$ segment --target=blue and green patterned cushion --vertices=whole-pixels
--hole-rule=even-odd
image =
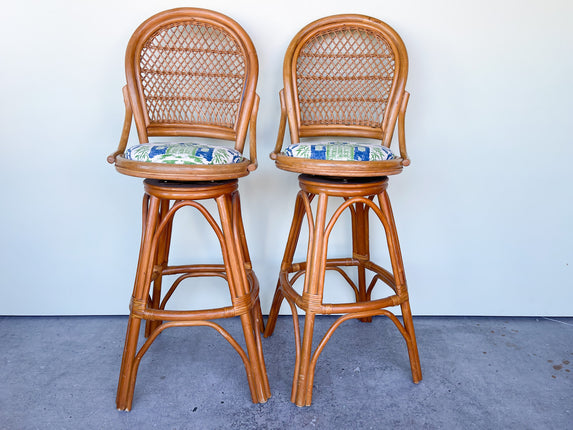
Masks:
[[[315,142],[291,144],[286,148],[285,153],[287,156],[299,158],[335,161],[380,161],[391,160],[396,158],[390,149],[379,144],[375,144],[335,141],[329,142]]]
[[[209,165],[221,165],[241,162],[243,158],[240,152],[232,148],[207,144],[189,143],[145,143],[136,145],[127,149],[124,154],[124,157],[129,160],[157,163],[174,164]]]

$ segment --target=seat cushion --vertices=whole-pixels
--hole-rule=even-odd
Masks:
[[[130,160],[157,163],[174,164],[209,165],[221,165],[225,164],[238,163],[242,161],[242,156],[240,152],[232,148],[207,144],[189,143],[145,143],[136,145],[127,149],[124,154],[124,158]]]
[[[299,158],[320,160],[341,161],[382,161],[395,159],[396,157],[390,149],[379,144],[360,143],[340,141],[331,141],[327,142],[315,142],[291,144],[286,148],[285,153],[287,156]]]

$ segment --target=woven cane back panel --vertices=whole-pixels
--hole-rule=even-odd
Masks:
[[[394,78],[395,60],[394,54],[388,43],[377,33],[361,28],[347,27],[343,29],[329,30],[319,33],[307,41],[300,52],[296,64],[297,90],[300,109],[301,126],[336,125],[363,126],[381,129]]]
[[[156,31],[144,44],[140,58],[140,77],[150,123],[167,124],[179,123],[186,124],[217,125],[233,129],[239,112],[245,81],[245,58],[243,52],[233,37],[220,29],[204,23],[188,23],[182,22]]]

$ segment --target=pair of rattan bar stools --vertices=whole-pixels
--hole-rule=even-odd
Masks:
[[[407,343],[413,382],[418,383],[422,378],[398,237],[387,192],[388,176],[399,173],[409,163],[404,140],[404,117],[409,95],[405,90],[408,65],[406,49],[398,34],[382,21],[361,15],[338,15],[321,19],[304,27],[290,43],[284,61],[284,89],[280,92],[281,114],[276,148],[270,155],[280,169],[300,174],[293,219],[274,297],[265,329],[259,298],[259,284],[250,261],[241,214],[237,179],[256,169],[256,136],[258,59],[252,41],[240,25],[222,14],[202,9],[182,8],[162,12],[145,21],[130,38],[126,54],[127,83],[123,91],[126,113],[119,149],[107,159],[120,173],[144,179],[142,238],[118,387],[117,408],[123,410],[131,409],[138,366],[145,352],[166,327],[205,326],[215,329],[236,349],[244,364],[253,402],[265,402],[270,396],[260,334],[272,335],[282,301],[286,299],[293,314],[296,351],[291,401],[300,406],[311,405],[314,372],[318,357],[335,330],[345,320],[356,318],[366,322],[376,315],[385,315],[394,322]],[[169,265],[169,252],[175,212],[191,206],[205,218],[220,242],[223,264]],[[181,311],[166,309],[166,304],[182,281],[197,277],[220,277],[228,283],[231,305],[214,309]],[[352,256],[348,258],[327,258],[329,235],[343,212],[349,210],[352,227]],[[355,293],[355,303],[322,303],[326,270],[335,271],[347,281]],[[389,271],[370,260],[369,215],[384,227],[391,265]],[[341,314],[312,352],[315,315]],[[239,343],[214,319],[240,317],[245,341]],[[305,262],[292,262],[303,225],[308,225],[308,244]],[[379,281],[392,289],[390,296],[372,300],[372,291]],[[184,142],[165,139],[150,144],[149,137],[191,136],[200,142]],[[140,144],[126,148],[133,118]],[[397,121],[399,154],[388,149]],[[167,292],[162,292],[162,277],[177,275]],[[330,197],[343,198],[333,213],[327,210]],[[403,323],[386,308],[400,305]],[[288,121],[291,144],[283,150],[282,145]],[[301,337],[297,307],[306,313]],[[141,321],[145,320],[145,342],[138,343]],[[215,201],[216,210],[207,210],[205,200]],[[242,154],[249,134],[249,159]],[[302,294],[293,286],[301,278]],[[234,141],[232,146],[219,141]]]

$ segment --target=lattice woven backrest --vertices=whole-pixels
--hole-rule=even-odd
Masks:
[[[400,106],[405,95],[405,85],[407,77],[408,61],[406,49],[399,35],[389,26],[380,20],[363,15],[345,14],[326,17],[313,22],[299,31],[288,46],[284,64],[284,100],[292,141],[297,142],[300,138],[316,136],[347,136],[380,139],[385,147],[390,145]]]
[[[386,41],[377,33],[360,28],[348,27],[320,32],[306,42],[300,51],[296,65],[297,69],[296,73],[298,98],[300,109],[301,125],[355,125],[371,127],[381,127],[394,77],[394,53]]]
[[[150,123],[179,123],[216,125],[233,128],[236,122],[245,82],[245,61],[244,54],[233,37],[221,29],[202,23],[180,22],[160,29],[147,40],[142,49],[140,59],[140,77]]]

